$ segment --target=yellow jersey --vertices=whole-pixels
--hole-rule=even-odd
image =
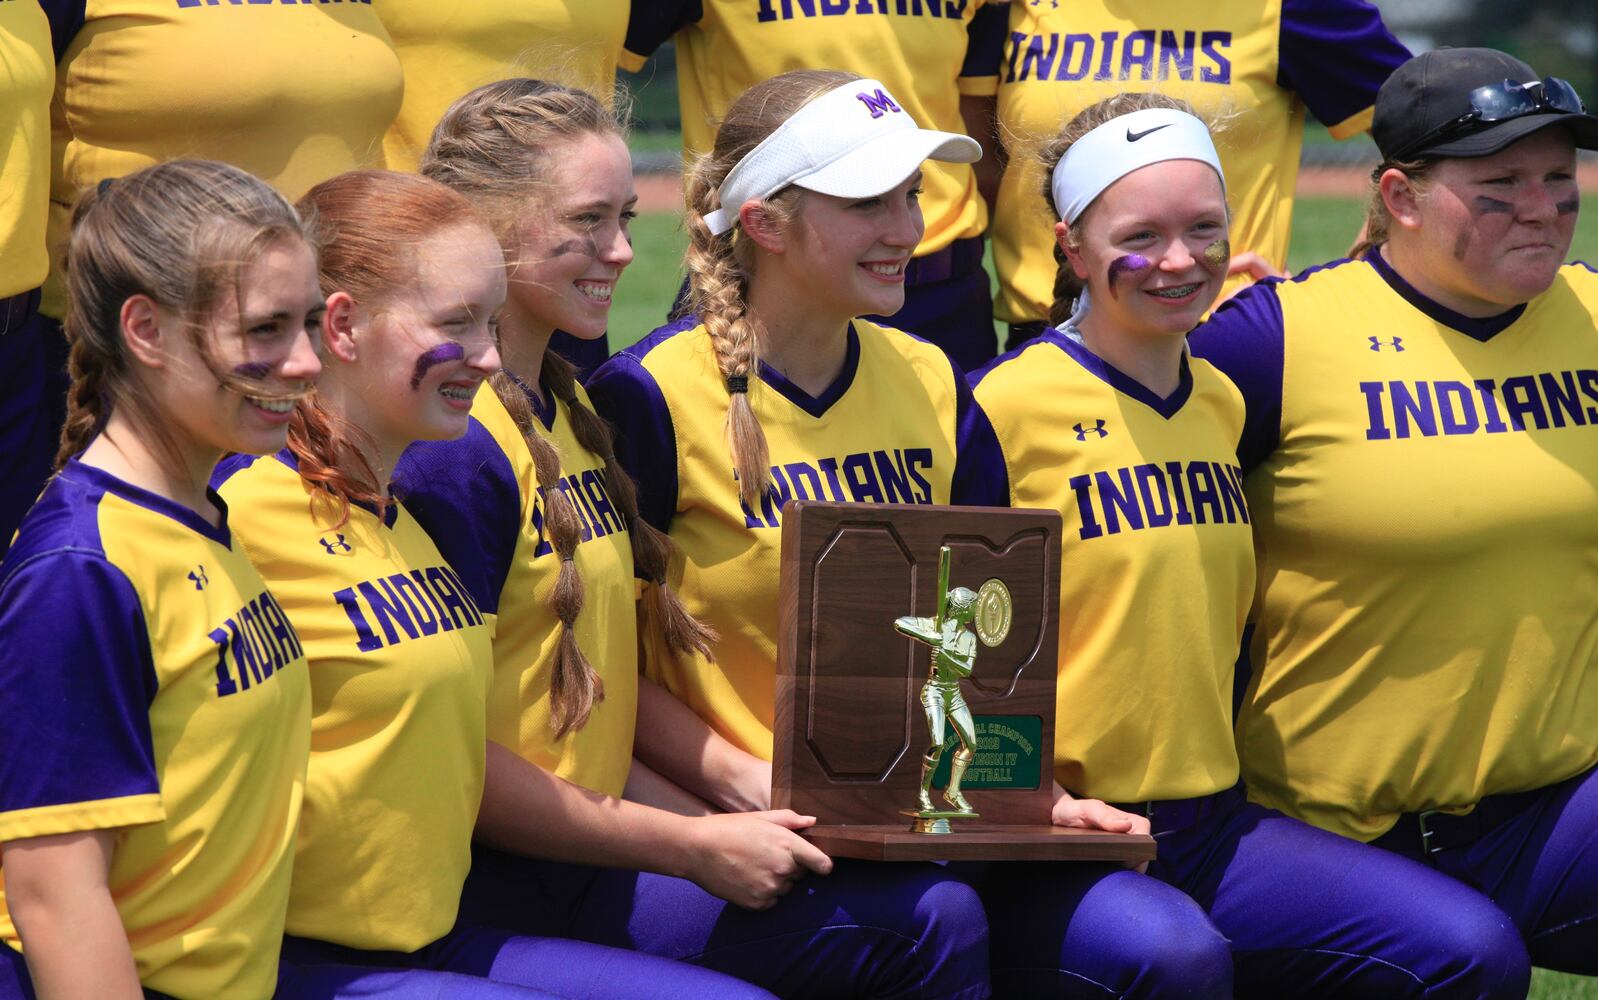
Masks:
[[[45,246],[45,227],[49,195],[49,109],[55,70],[49,22],[35,0],[0,0],[0,139],[0,300],[37,288],[44,280],[49,267]]]
[[[796,69],[844,69],[883,82],[920,127],[964,134],[960,96],[993,96],[997,80],[991,67],[978,72],[967,66],[973,35],[987,37],[983,25],[1004,14],[1001,6],[984,9],[985,0],[634,0],[621,67],[635,73],[654,50],[674,35],[685,156],[695,156],[712,148],[717,123],[738,96],[760,81]],[[987,227],[987,211],[970,164],[925,162],[921,206],[926,228],[917,256],[941,250],[956,240],[981,235]]]
[[[1465,811],[1484,796],[1539,788],[1598,764],[1598,488],[1598,276],[1583,265],[1565,266],[1547,292],[1495,318],[1469,319],[1430,301],[1375,257],[1328,266],[1243,291],[1191,336],[1192,349],[1228,373],[1243,392],[1249,410],[1241,450],[1257,540],[1259,576],[1251,678],[1236,728],[1244,776],[1256,801],[1362,841],[1382,835],[1401,813],[1426,810]]]
[[[1010,3],[1010,30],[1000,50],[988,56],[999,75],[997,119],[1010,159],[1000,186],[992,228],[994,264],[1000,287],[994,314],[1012,324],[1043,320],[1052,305],[1056,266],[1053,250],[1054,209],[1046,200],[1039,151],[1077,112],[1121,92],[1148,90],[1189,101],[1201,115],[1223,120],[1215,136],[1232,208],[1231,243],[1235,252],[1254,251],[1278,268],[1285,267],[1306,107],[1340,139],[1368,129],[1376,92],[1390,72],[1410,56],[1385,28],[1377,10],[1364,0],[1224,0],[1206,3],[1176,0],[1045,2]],[[1234,279],[1226,288],[1234,291],[1244,279]]]
[[[383,166],[382,139],[399,110],[403,87],[402,68],[370,0],[306,4],[214,2],[210,0],[81,0],[66,6],[55,25],[60,58],[52,114],[50,260],[59,263],[65,247],[71,208],[81,191],[103,180],[176,158],[223,160],[265,179],[292,200],[322,180],[351,169]],[[57,318],[65,314],[65,284],[57,274],[47,284],[42,311]]]
[[[395,473],[395,490],[464,581],[480,608],[498,620],[493,642],[494,678],[489,701],[488,737],[560,777],[601,793],[620,797],[630,769],[637,699],[636,592],[629,527],[610,497],[604,461],[577,442],[566,405],[545,393],[528,392],[543,434],[561,456],[562,477],[557,487],[575,506],[582,526],[574,560],[584,586],[585,604],[575,623],[577,642],[604,682],[604,694],[584,726],[555,741],[550,722],[550,690],[554,657],[563,627],[549,607],[549,595],[560,569],[560,559],[544,532],[544,492],[538,485],[531,452],[509,412],[491,389],[483,388],[474,400],[470,430],[461,440],[417,443],[407,450]]]
[[[528,77],[575,86],[610,103],[628,21],[628,0],[476,0],[470,3],[442,4],[425,0],[382,0],[376,8],[393,41],[406,77],[405,95],[400,111],[383,144],[390,169],[414,170],[438,121],[455,100],[481,85],[511,77]]]
[[[310,666],[312,707],[310,763],[287,918],[288,933],[364,950],[413,951],[446,935],[455,922],[484,781],[486,705],[493,624],[417,522],[397,503],[383,516],[353,504],[347,524],[331,529],[311,511],[313,489],[301,480],[290,451],[272,457],[227,459],[212,480],[231,506],[238,535],[300,634]]]
[[[850,328],[844,370],[823,394],[813,397],[765,364],[750,382],[750,399],[768,442],[772,479],[758,511],[742,503],[723,429],[729,398],[704,328],[691,318],[663,328],[609,360],[587,384],[598,407],[617,429],[617,457],[639,483],[641,516],[670,535],[680,553],[669,578],[690,612],[720,632],[715,663],[668,648],[656,623],[645,621],[643,640],[646,675],[666,687],[736,746],[764,759],[771,759],[776,665],[777,597],[782,508],[791,498],[881,503],[1004,505],[995,470],[1001,460],[989,426],[960,373],[937,347],[905,333],[856,319]]]
[[[1041,337],[1000,358],[973,379],[976,398],[990,419],[1004,455],[1011,506],[1056,509],[1063,515],[1055,779],[1076,795],[1121,803],[1181,799],[1213,794],[1235,785],[1240,769],[1231,733],[1234,665],[1254,589],[1254,551],[1236,448],[1245,417],[1242,397],[1230,380],[1204,361],[1183,359],[1179,386],[1170,397],[1159,397],[1062,332],[1048,328]]]
[[[214,527],[193,510],[73,459],[51,480],[0,566],[0,807],[0,842],[81,831],[114,830],[118,836],[107,880],[143,986],[180,998],[273,996],[309,751],[311,685],[300,637],[235,537],[220,499],[221,525]],[[0,940],[21,947],[0,888]]]

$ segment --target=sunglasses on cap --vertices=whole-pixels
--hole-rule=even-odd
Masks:
[[[1585,107],[1574,87],[1566,80],[1551,76],[1527,84],[1505,78],[1499,83],[1478,87],[1469,94],[1471,108],[1462,114],[1431,129],[1390,156],[1390,160],[1400,160],[1477,124],[1493,124],[1541,113],[1585,113]]]

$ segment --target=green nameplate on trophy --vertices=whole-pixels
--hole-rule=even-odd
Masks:
[[[881,860],[1148,860],[1155,853],[1151,838],[1051,826],[1061,517],[1053,511],[794,501],[784,509],[772,805],[818,816],[818,825],[805,835],[831,855]]]

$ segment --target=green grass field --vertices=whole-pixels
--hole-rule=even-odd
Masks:
[[[686,240],[675,213],[644,214],[633,224],[637,259],[624,275],[616,291],[610,344],[613,350],[629,345],[661,324],[682,282],[681,259]],[[1350,198],[1303,198],[1297,204],[1288,265],[1293,271],[1344,256],[1363,218],[1363,202]],[[1598,264],[1598,205],[1593,205],[1582,215],[1571,256]]]
[[[663,323],[682,281],[681,260],[685,239],[676,214],[643,214],[633,226],[637,257],[616,289],[610,344],[613,350],[625,347]],[[1310,198],[1298,202],[1290,254],[1290,267],[1294,270],[1343,256],[1362,220],[1363,204],[1354,199]],[[1536,1000],[1598,1000],[1598,980],[1538,971],[1534,975],[1530,997]],[[1583,215],[1571,257],[1598,262],[1598,205]]]

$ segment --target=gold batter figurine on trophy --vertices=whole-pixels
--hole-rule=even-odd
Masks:
[[[961,783],[975,754],[976,737],[973,717],[961,693],[960,680],[971,675],[975,665],[978,637],[988,646],[997,646],[1008,635],[1012,606],[1007,588],[997,579],[989,580],[976,592],[964,587],[949,588],[951,551],[946,545],[940,549],[936,615],[931,619],[911,616],[899,617],[893,625],[898,632],[931,647],[929,675],[919,697],[926,714],[930,742],[922,761],[917,809],[900,811],[911,818],[913,832],[941,834],[951,832],[949,820],[979,817],[960,791]],[[936,810],[932,801],[932,780],[945,748],[946,730],[951,724],[961,746],[952,755],[949,780],[942,796],[951,810]]]

